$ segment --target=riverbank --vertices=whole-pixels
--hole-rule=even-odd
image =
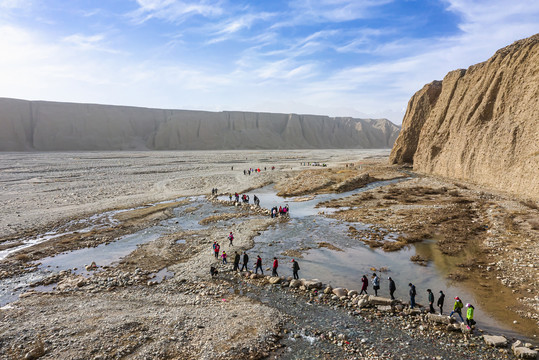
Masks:
[[[287,184],[298,183],[296,176],[303,170],[319,170],[304,166],[295,157],[327,163],[338,184],[358,175],[349,165],[359,154],[323,151],[310,153],[260,152],[213,154],[215,163],[207,160],[207,154],[196,153],[179,159],[176,153],[154,159],[143,152],[138,160],[126,155],[111,156],[99,166],[96,154],[76,155],[91,162],[96,174],[109,174],[93,178],[85,185],[78,161],[69,166],[49,163],[34,173],[20,164],[2,183],[10,206],[26,220],[6,229],[3,244],[7,250],[21,234],[35,235],[60,225],[72,234],[49,240],[34,248],[30,247],[1,263],[4,281],[17,273],[33,272],[35,265],[49,256],[71,249],[94,247],[165,222],[166,231],[154,240],[139,244],[118,263],[104,265],[98,261],[96,270],[69,269],[53,276],[26,291],[20,300],[0,310],[1,324],[2,356],[18,358],[33,352],[44,358],[176,358],[180,359],[332,358],[339,359],[400,357],[413,359],[438,357],[446,359],[512,357],[509,349],[498,350],[486,346],[478,334],[472,336],[439,328],[426,322],[423,315],[413,315],[379,309],[375,306],[358,307],[359,298],[334,299],[332,294],[323,294],[323,289],[298,289],[270,283],[268,278],[247,280],[230,272],[231,265],[217,264],[211,253],[211,244],[218,239],[232,260],[234,252],[250,251],[259,235],[278,225],[281,220],[262,215],[256,207],[219,205],[200,211],[207,205],[193,198],[177,199],[182,195],[209,194],[212,188],[218,188],[220,193],[239,192],[274,182]],[[100,223],[102,227],[82,233],[84,215],[120,208],[125,209]],[[259,174],[243,175],[242,167],[250,166],[276,166],[276,170],[266,170]],[[189,218],[193,214],[208,214],[188,227],[169,220]],[[43,225],[28,229],[24,225],[37,219],[34,208],[41,208]],[[65,205],[62,199],[94,198],[88,205],[83,202]],[[129,188],[130,194],[114,197],[118,179],[122,179],[121,192]],[[362,171],[375,167],[376,161],[365,159],[359,165]],[[210,265],[217,265],[220,275],[212,280],[208,272]],[[234,246],[229,246],[226,236],[230,230],[235,234]],[[148,184],[158,179],[160,184],[149,191]],[[59,206],[47,216],[45,210],[54,204]],[[32,202],[39,194],[42,198],[33,207]],[[130,165],[123,169],[124,160]],[[148,204],[152,201],[169,202]]]

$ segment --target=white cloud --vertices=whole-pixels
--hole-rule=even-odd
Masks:
[[[136,23],[143,23],[153,18],[174,22],[180,22],[189,16],[200,15],[206,17],[211,17],[219,15],[224,11],[219,2],[203,1],[194,1],[164,0],[137,0],[139,8],[128,14]]]

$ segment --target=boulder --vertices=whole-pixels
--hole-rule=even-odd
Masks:
[[[356,290],[352,290],[348,292],[348,296],[351,297],[356,296],[358,295],[358,291]]]
[[[505,347],[507,344],[507,340],[506,338],[502,336],[488,335],[483,335],[483,338],[486,344],[491,346],[498,347]]]
[[[538,352],[535,350],[530,349],[526,347],[520,346],[519,347],[515,347],[513,350],[514,355],[518,358],[527,359],[537,359]]]
[[[333,289],[329,286],[325,288],[324,291],[325,294],[331,294]]]
[[[301,285],[301,281],[296,279],[294,279],[290,281],[289,287],[294,288],[299,288]]]
[[[258,274],[254,274],[254,273],[250,275],[250,279],[256,279],[260,276]]]
[[[283,280],[279,277],[270,277],[269,279],[269,283],[272,284],[278,284]]]
[[[378,305],[376,306],[379,311],[392,312],[393,310],[393,308],[389,305]]]
[[[370,304],[367,298],[366,298],[363,297],[358,300],[358,307],[360,308],[364,308],[370,305]]]
[[[304,285],[306,289],[321,289],[322,287],[322,283],[318,281],[314,281],[315,280],[311,281],[306,281],[302,284]]]
[[[453,323],[454,320],[451,318],[450,317],[436,314],[429,313],[428,315],[427,313],[427,320],[432,323],[445,324],[449,324]]]
[[[392,305],[394,301],[388,298],[378,297],[374,296],[370,296],[369,298],[369,302],[373,305]]]
[[[332,290],[333,294],[340,298],[346,296],[348,292],[347,291],[346,289],[342,288],[336,288]]]

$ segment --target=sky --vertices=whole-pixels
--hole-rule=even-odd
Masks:
[[[442,79],[449,71],[470,66],[488,59],[498,49],[539,32],[539,0],[331,0],[214,0],[0,0],[0,97],[149,107],[158,108],[218,111],[228,110],[308,114],[369,118],[386,118],[400,125],[410,97],[430,81]]]

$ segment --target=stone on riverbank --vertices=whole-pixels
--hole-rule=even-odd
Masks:
[[[343,288],[336,288],[332,290],[333,294],[340,298],[346,296],[347,296],[347,290]]]
[[[296,279],[294,279],[290,281],[289,287],[294,288],[299,288],[301,285],[301,281]]]
[[[302,278],[301,283],[304,287],[305,286],[306,289],[321,289],[322,287],[322,283],[318,281],[312,280],[303,280]]]
[[[526,359],[537,359],[538,352],[535,350],[530,349],[526,347],[521,346],[519,347],[515,347],[513,350],[514,355],[519,358]]]
[[[507,346],[507,340],[506,338],[502,336],[490,335],[483,335],[483,338],[486,344],[491,346],[498,347],[503,347]]]
[[[272,284],[278,284],[280,283],[282,279],[279,277],[270,277],[269,279],[269,283]]]
[[[451,318],[446,316],[435,314],[430,313],[428,314],[427,315],[427,319],[429,322],[441,324],[451,324],[454,320]]]
[[[375,296],[369,296],[369,303],[372,305],[384,305],[389,306],[393,304],[394,302],[394,301],[388,298],[379,297]]]

